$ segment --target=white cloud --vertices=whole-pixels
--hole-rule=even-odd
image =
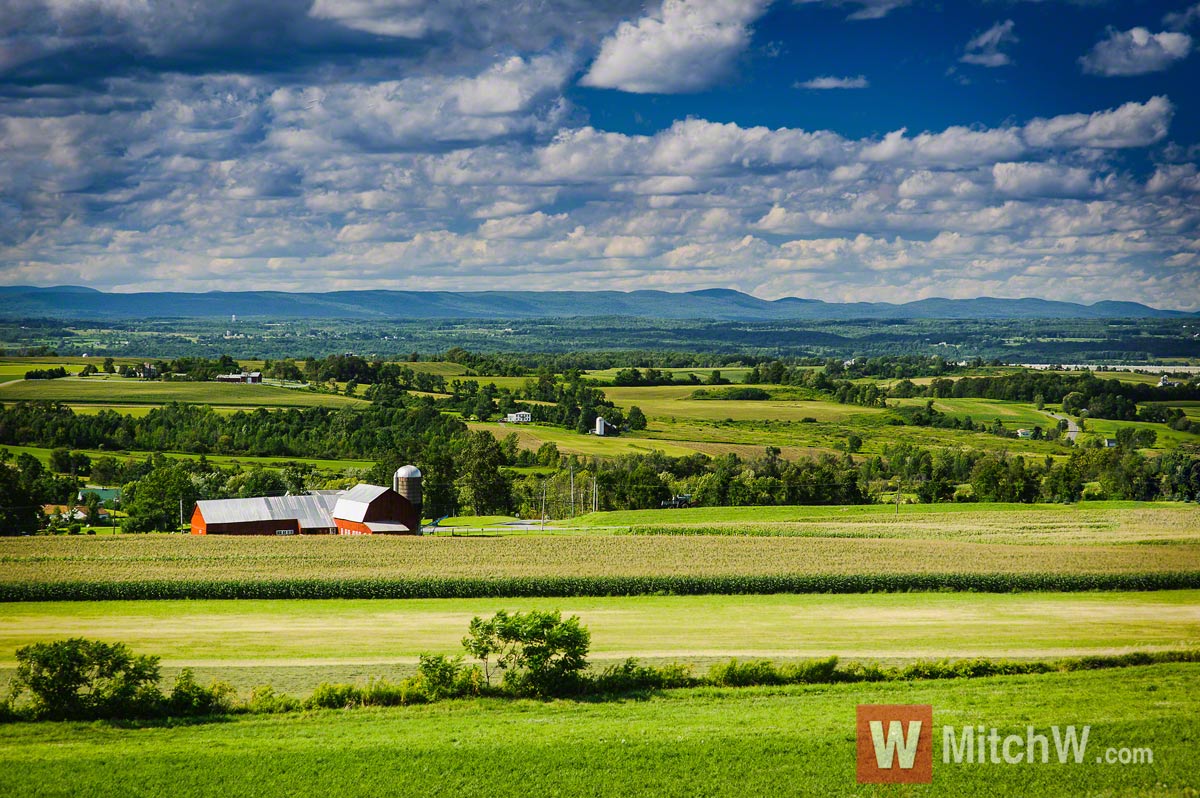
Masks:
[[[1014,21],[1010,19],[1003,22],[997,22],[992,27],[969,40],[965,47],[964,55],[959,60],[963,62],[986,67],[997,67],[1012,64],[1010,56],[1000,48],[1015,43],[1019,40],[1013,32],[1015,25]]]
[[[1165,15],[1163,19],[1163,24],[1170,29],[1176,31],[1181,31],[1186,29],[1200,21],[1200,2],[1180,12],[1172,12]]]
[[[840,6],[849,5],[857,7],[846,19],[852,20],[866,20],[881,19],[894,10],[910,5],[913,0],[793,0],[798,4],[819,2],[828,5]]]
[[[994,164],[992,171],[996,187],[1002,194],[1030,197],[1076,197],[1093,193],[1094,189],[1091,173],[1085,169],[1061,166],[1047,163],[1007,162]]]
[[[1045,119],[1034,119],[1023,127],[1023,136],[1030,145],[1041,148],[1071,147],[1099,148],[1103,149],[1149,146],[1166,136],[1174,111],[1171,101],[1165,96],[1155,96],[1143,103],[1129,102],[1113,110],[1084,114],[1067,114]]]
[[[1162,71],[1188,56],[1192,47],[1192,37],[1185,33],[1166,31],[1152,34],[1147,28],[1136,27],[1126,31],[1110,30],[1107,37],[1096,44],[1091,51],[1079,59],[1084,72],[1105,76],[1130,76]]]
[[[661,9],[634,22],[623,22],[614,33],[602,42],[600,51],[587,74],[580,81],[581,85],[602,88],[611,88],[634,93],[683,93],[699,91],[724,78],[729,72],[735,59],[749,43],[750,33],[748,26],[764,12],[767,0],[665,0]]]
[[[862,74],[854,77],[844,77],[824,76],[816,77],[806,81],[795,84],[795,88],[803,88],[820,90],[837,89],[859,89],[869,87],[869,82]]]

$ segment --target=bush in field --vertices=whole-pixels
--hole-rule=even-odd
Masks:
[[[786,683],[783,674],[768,660],[757,660],[741,663],[735,658],[726,663],[716,665],[711,668],[708,675],[708,681],[715,686],[730,687],[739,687],[759,685],[776,685]]]
[[[14,684],[14,694],[21,695],[27,690],[32,698],[31,713],[34,717],[53,719],[121,718],[150,716],[157,712],[163,697],[157,686],[159,675],[158,657],[134,656],[124,644],[73,638],[66,640],[35,644],[16,650],[18,664]]]
[[[476,617],[470,622],[469,635],[462,641],[466,650],[483,663],[485,682],[491,685],[491,668],[493,664],[502,672],[502,684],[509,691],[518,694],[547,696],[571,693],[580,689],[590,642],[590,633],[580,624],[577,615],[563,620],[560,612],[534,611],[510,614],[502,610],[488,620]]]
[[[192,669],[184,669],[177,677],[172,690],[166,701],[166,708],[170,715],[191,716],[203,716],[226,713],[232,710],[236,693],[231,684],[214,680],[207,688],[196,682]]]
[[[434,655],[422,654],[419,659],[418,672],[418,682],[425,694],[430,700],[434,700],[455,695],[459,677],[463,669],[461,656],[452,658],[441,655]]]
[[[270,685],[264,685],[253,688],[249,703],[245,706],[250,713],[278,713],[295,711],[302,708],[302,702],[294,697],[286,694],[277,694]]]
[[[628,658],[620,663],[610,666],[591,678],[590,684],[591,692],[614,695],[696,686],[702,682],[692,675],[690,667],[682,664],[671,664],[660,667],[640,665],[636,658]]]

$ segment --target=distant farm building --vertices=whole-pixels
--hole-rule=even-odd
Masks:
[[[532,416],[530,412],[526,411],[518,411],[518,412],[506,414],[506,422],[515,424],[532,423]]]
[[[1018,437],[1022,439],[1031,439],[1033,436],[1033,431],[1029,429],[1018,429],[1017,432]]]
[[[600,436],[611,436],[619,434],[616,426],[610,423],[603,418],[598,416],[596,419],[593,434]]]
[[[262,372],[254,371],[256,372],[243,372],[236,374],[219,375],[215,377],[216,382],[234,383],[257,384],[262,383]]]
[[[347,491],[322,491],[311,495],[198,501],[192,517],[191,532],[197,535],[219,534],[254,535],[338,534],[347,535],[376,534],[419,534],[421,517],[421,473],[413,466],[404,466],[395,473],[393,488],[361,484]]]

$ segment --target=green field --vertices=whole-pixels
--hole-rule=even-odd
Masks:
[[[1158,796],[1195,795],[1195,665],[1158,665],[1131,669],[933,682],[672,691],[645,701],[604,702],[471,700],[412,707],[244,717],[216,723],[126,727],[79,723],[25,723],[0,726],[0,792],[9,795],[70,796],[87,795],[262,796],[486,795],[490,796],[765,795],[1021,795],[1025,796],[1104,795]],[[855,784],[854,706],[866,703],[934,706],[934,784],[912,790]],[[1083,764],[975,765],[942,763],[942,725],[996,727],[1003,735],[1072,724],[1091,728]],[[1121,766],[1095,763],[1107,747],[1145,747],[1153,750],[1153,764]]]
[[[497,422],[467,422],[469,429],[485,430],[501,439],[512,433],[518,434],[518,445],[522,448],[536,450],[545,442],[554,442],[562,453],[592,456],[612,456],[660,451],[673,456],[685,456],[693,454],[697,451],[686,444],[680,444],[626,434],[618,437],[600,437],[581,434],[564,428],[541,424],[508,425]]]
[[[109,378],[93,376],[86,378],[65,378],[54,380],[17,381],[0,384],[0,401],[27,400],[53,401],[74,404],[130,404],[157,405],[172,402],[185,402],[232,407],[307,407],[318,406],[337,407],[366,405],[363,400],[337,395],[259,385],[227,384],[211,382],[172,382],[146,381],[116,377]]]

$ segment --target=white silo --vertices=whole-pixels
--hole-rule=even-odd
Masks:
[[[405,498],[419,510],[422,505],[422,475],[419,469],[413,465],[404,465],[395,472],[393,480],[393,489],[400,495]]]

